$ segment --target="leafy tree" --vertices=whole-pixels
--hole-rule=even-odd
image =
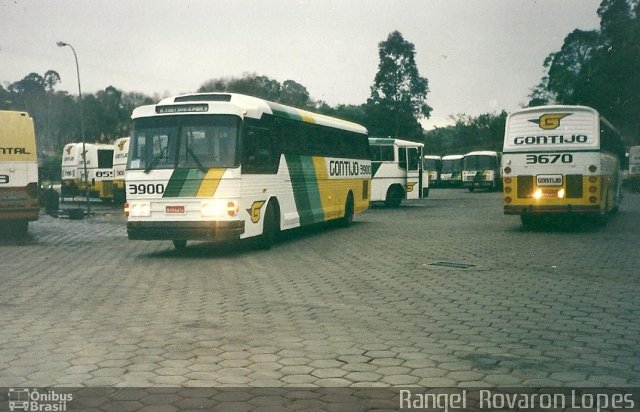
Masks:
[[[420,76],[415,61],[415,48],[413,44],[404,39],[400,32],[394,31],[388,36],[387,40],[379,43],[379,60],[378,70],[371,88],[371,95],[366,107],[370,132],[375,135],[414,138],[422,138],[422,129],[418,120],[423,117],[429,117],[431,109],[426,102],[428,91],[428,80]]]

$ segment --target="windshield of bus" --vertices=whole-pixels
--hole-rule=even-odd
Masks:
[[[446,160],[442,160],[441,168],[441,172],[444,173],[457,173],[461,172],[462,168],[462,159],[444,159]]]
[[[432,159],[426,158],[428,159],[423,159],[423,169],[426,170],[438,170],[438,166],[440,162],[440,160],[436,159]]]
[[[159,168],[197,168],[205,172],[208,168],[219,167],[236,167],[238,163],[237,149],[240,126],[240,120],[237,116],[225,115],[179,115],[155,117],[133,119],[128,168],[148,171]]]
[[[472,155],[464,157],[464,170],[478,170],[497,169],[497,158],[493,156],[485,155]]]

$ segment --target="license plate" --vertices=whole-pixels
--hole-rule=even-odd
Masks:
[[[563,180],[563,176],[561,175],[538,175],[537,174],[536,179],[537,186],[562,186]]]
[[[166,206],[165,209],[165,213],[168,214],[184,214],[185,212],[185,207],[181,205],[179,206]]]

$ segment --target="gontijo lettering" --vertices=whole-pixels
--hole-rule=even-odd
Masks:
[[[345,161],[331,160],[329,163],[329,176],[355,176],[359,175],[359,163],[356,161]]]
[[[573,135],[569,136],[559,135],[540,135],[538,136],[518,136],[514,138],[513,143],[517,145],[560,144],[583,143],[587,143],[589,139],[587,135]]]

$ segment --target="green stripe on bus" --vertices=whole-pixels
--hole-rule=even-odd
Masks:
[[[198,191],[200,185],[205,175],[200,169],[175,169],[172,174],[167,185],[163,197],[195,197]]]
[[[310,156],[285,155],[292,184],[293,194],[300,220],[300,226],[324,221],[324,214],[322,209],[318,187],[316,174],[312,159]]]
[[[377,172],[380,168],[382,163],[380,162],[371,162],[372,171],[371,172],[371,178],[374,178]]]
[[[197,194],[202,181],[205,175],[206,174],[199,169],[189,169],[179,194],[179,197],[196,197]]]

